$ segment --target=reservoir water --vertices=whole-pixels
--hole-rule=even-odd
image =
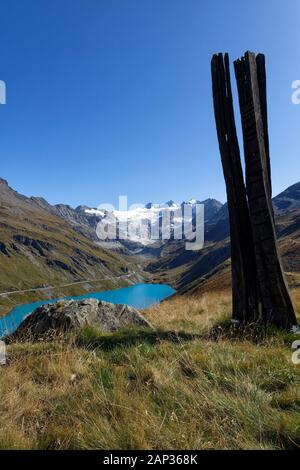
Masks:
[[[125,304],[140,309],[144,309],[162,301],[176,292],[173,288],[165,284],[137,284],[137,285],[111,290],[89,293],[77,296],[65,297],[62,299],[75,299],[94,298],[117,304]],[[15,331],[22,321],[39,306],[49,303],[53,303],[63,298],[56,298],[58,299],[43,300],[28,304],[19,305],[12,310],[9,314],[4,317],[0,317],[0,338]]]

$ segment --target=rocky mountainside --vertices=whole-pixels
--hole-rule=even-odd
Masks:
[[[205,224],[206,234],[205,239],[208,241],[219,241],[224,240],[229,233],[229,225],[227,204],[223,204],[214,199],[208,199],[201,201],[195,199],[178,204],[171,200],[163,204],[159,204],[147,203],[145,207],[129,210],[125,212],[121,211],[117,211],[109,212],[104,210],[100,210],[82,205],[74,209],[70,206],[64,204],[50,205],[45,199],[33,197],[31,199],[35,204],[49,212],[66,220],[73,228],[77,232],[105,248],[126,254],[137,254],[148,255],[157,257],[161,255],[168,242],[154,241],[149,240],[147,235],[149,223],[154,221],[155,219],[160,220],[164,212],[170,212],[182,207],[185,204],[191,204],[200,203],[204,204]],[[124,220],[124,217],[128,219],[133,227],[137,227],[136,234],[125,240],[104,242],[99,240],[96,233],[96,227],[99,222],[107,223],[112,220],[118,222]],[[273,199],[274,211],[277,216],[284,215],[294,210],[300,209],[300,183],[296,183],[281,193]],[[145,230],[144,234],[138,231],[141,225]]]
[[[203,249],[199,251],[186,251],[183,242],[170,242],[165,245],[159,258],[149,263],[147,268],[155,277],[165,279],[182,292],[192,289],[197,289],[201,284],[209,285],[213,282],[225,287],[230,284],[230,248],[229,225],[227,205],[225,203],[205,225],[205,243]],[[279,239],[279,247],[282,255],[285,272],[300,273],[300,183],[297,183],[284,191],[273,199],[274,209],[276,220],[276,226]]]
[[[85,211],[90,209],[86,206],[79,206],[75,209],[68,205],[62,204],[50,205],[45,199],[37,197],[30,197],[31,201],[37,205],[42,209],[47,211],[56,216],[63,218],[67,223],[71,225],[74,230],[92,241],[98,241],[98,238],[96,234],[96,227],[100,217],[96,215]]]
[[[100,242],[96,234],[97,223],[113,217],[119,221],[125,217],[138,225],[142,222],[147,226],[155,218],[161,219],[163,212],[170,213],[181,208],[183,204],[175,204],[172,200],[162,205],[149,203],[144,207],[134,209],[125,213],[118,211],[111,212],[80,206],[75,209],[67,205],[61,204],[52,206],[43,198],[23,196],[10,188],[5,180],[0,179],[0,292],[40,287],[85,279],[116,278],[136,269],[136,264],[142,260],[150,278],[160,282],[165,281],[182,291],[196,286],[216,273],[228,271],[230,252],[229,227],[227,204],[223,204],[213,199],[207,199],[203,202],[205,209],[205,244],[201,251],[186,251],[184,240],[158,240],[151,243],[137,237],[121,241]],[[277,229],[285,268],[289,272],[300,271],[300,182],[273,198]],[[192,206],[199,201],[191,200],[187,202]]]
[[[82,233],[73,230],[72,224],[66,221],[66,212],[63,219],[59,211],[63,208],[50,206],[45,200],[38,198],[29,198],[22,195],[10,188],[5,180],[0,179],[0,292],[10,291],[33,288],[45,285],[53,285],[85,279],[98,279],[113,276],[120,276],[128,271],[127,262],[115,253],[107,251],[96,245]],[[73,209],[68,212],[73,218]]]
[[[192,200],[178,204],[171,200],[163,204],[157,204],[149,203],[142,207],[134,208],[127,211],[109,211],[101,209],[91,208],[81,205],[74,209],[70,206],[64,204],[50,205],[45,199],[33,197],[30,199],[41,208],[52,214],[63,218],[77,232],[106,249],[127,255],[136,254],[148,257],[158,257],[167,241],[149,239],[150,224],[152,224],[152,230],[160,232],[159,226],[164,215],[171,216],[177,210],[182,210],[183,203],[191,206],[197,203],[204,204],[205,223],[209,223],[211,219],[215,218],[222,207],[222,203],[214,199],[207,199],[204,201]],[[129,221],[131,228],[131,232],[127,239],[112,240],[105,241],[99,239],[96,233],[96,228],[98,224],[107,225],[116,225],[125,220]]]
[[[182,222],[181,218],[185,207],[195,208],[195,204],[204,204],[204,211],[205,223],[210,223],[210,220],[214,218],[222,207],[222,203],[214,199],[206,199],[204,202],[193,199],[186,202],[176,203],[171,200],[163,204],[157,204],[149,203],[142,207],[134,208],[127,211],[114,211],[110,212],[94,209],[85,209],[85,214],[92,217],[98,218],[98,222],[103,225],[112,223],[118,225],[126,220],[130,223],[131,230],[127,239],[119,239],[113,248],[119,250],[121,245],[127,252],[147,256],[147,255],[156,257],[161,255],[162,250],[168,242],[163,240],[161,227],[163,218],[170,220],[171,232],[176,226],[181,227]],[[158,234],[158,241],[149,236],[153,232]],[[195,215],[191,212],[191,221]],[[102,242],[102,246],[106,247],[106,242]]]
[[[300,182],[299,182],[289,187],[284,191],[279,194],[275,197],[273,199],[274,212],[278,215],[284,215],[293,211],[300,209]]]

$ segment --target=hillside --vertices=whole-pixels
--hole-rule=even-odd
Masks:
[[[292,185],[272,199],[274,208],[276,214],[280,215],[284,215],[293,211],[300,209],[300,182],[299,182]]]
[[[183,242],[170,242],[166,244],[159,258],[149,263],[147,268],[157,280],[161,278],[170,283],[181,292],[193,291],[198,288],[202,290],[203,286],[212,286],[211,282],[227,288],[230,284],[230,248],[229,225],[227,206],[225,203],[214,216],[205,225],[205,243],[203,249],[197,252],[186,251]],[[279,240],[279,247],[282,257],[284,268],[287,273],[293,273],[295,276],[288,276],[292,284],[300,271],[300,183],[297,183],[278,195],[273,200],[277,232]]]
[[[160,256],[166,244],[166,240],[161,239],[161,225],[163,216],[170,221],[170,225],[173,229],[178,221],[174,216],[174,212],[179,211],[180,215],[185,204],[192,207],[196,204],[203,204],[205,209],[205,223],[209,224],[217,215],[222,207],[222,203],[214,199],[208,199],[201,201],[194,199],[178,204],[171,200],[163,204],[148,203],[144,206],[133,208],[128,207],[128,210],[108,210],[92,208],[82,205],[74,209],[66,204],[59,204],[52,206],[41,198],[31,198],[48,211],[65,219],[75,230],[101,246],[110,250],[127,255],[132,254],[141,258],[156,258]],[[96,229],[97,225],[105,227],[106,225],[115,226],[126,220],[130,225],[130,230],[127,237],[120,238],[116,241],[100,241],[96,234]],[[149,237],[150,233],[160,234],[160,238],[157,240]]]
[[[105,250],[97,246],[87,238],[75,231],[65,220],[42,207],[34,198],[28,198],[19,194],[8,186],[6,181],[0,179],[0,292],[21,290],[47,286],[53,286],[85,280],[92,282],[100,281],[100,285],[106,286],[118,285],[114,278],[128,273],[128,260],[126,261],[116,254]],[[4,305],[15,301],[26,300],[25,296],[10,300],[1,295],[0,304]],[[90,290],[92,286],[88,283],[79,287],[84,290]],[[46,292],[47,298],[51,292]],[[98,284],[93,284],[94,288]]]
[[[26,292],[9,296],[0,296],[0,314],[4,313],[16,304],[56,296],[81,294],[87,291],[113,287],[140,279],[139,272],[147,280],[169,283],[181,292],[204,290],[213,285],[230,286],[230,251],[229,226],[227,205],[212,199],[202,201],[205,206],[205,244],[202,250],[196,252],[185,250],[185,242],[181,240],[166,240],[148,244],[133,240],[100,243],[95,231],[98,221],[108,214],[81,205],[75,209],[65,204],[50,205],[44,198],[23,196],[10,188],[5,180],[0,179],[0,292],[6,292],[39,288],[38,292]],[[273,199],[280,248],[283,258],[284,267],[292,284],[297,283],[300,261],[300,183],[296,183]],[[163,205],[148,204],[145,208],[129,211],[132,220],[147,222],[162,211],[171,211],[175,208],[180,208],[172,200]],[[63,288],[46,290],[47,286],[61,286],[67,284],[72,284]],[[119,218],[124,215],[116,212],[115,216]],[[193,204],[200,201],[192,200],[188,204]],[[127,278],[127,273],[133,273],[131,277]]]

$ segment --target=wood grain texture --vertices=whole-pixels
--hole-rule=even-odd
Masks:
[[[231,247],[232,281],[233,313],[233,319],[245,323],[255,322],[258,318],[258,293],[256,273],[256,266],[253,241],[248,207],[241,163],[239,146],[237,137],[232,97],[228,54],[219,54],[213,56],[211,64],[212,82],[215,118],[222,164],[226,186],[230,225]]]
[[[237,82],[243,134],[246,172],[246,183],[249,208],[257,270],[257,275],[263,310],[263,322],[271,323],[284,328],[288,328],[297,323],[280,259],[277,243],[271,197],[271,176],[267,117],[266,84],[265,59],[262,54],[256,57],[253,53],[247,52],[244,57],[235,62],[235,73]]]

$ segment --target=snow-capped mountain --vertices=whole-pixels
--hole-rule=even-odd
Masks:
[[[164,204],[154,204],[150,203],[145,206],[140,205],[132,207],[128,210],[119,210],[107,211],[103,214],[102,210],[86,210],[86,214],[93,214],[99,216],[98,228],[97,233],[100,239],[102,233],[104,238],[106,233],[111,235],[108,238],[114,239],[117,238],[122,242],[128,240],[146,246],[156,243],[160,238],[160,229],[161,219],[170,220],[173,214],[173,218],[171,223],[172,228],[178,219],[177,215],[181,214],[181,205],[171,202]]]
[[[196,221],[196,209],[200,204],[204,206],[204,216],[206,221],[215,216],[222,206],[220,202],[213,199],[208,199],[204,201],[200,201],[195,199],[191,199],[187,202],[177,203],[172,200],[162,204],[149,203],[145,205],[135,205],[126,210],[108,210],[101,208],[85,208],[84,213],[86,217],[93,217],[94,223],[97,218],[97,234],[100,244],[110,244],[110,247],[116,248],[120,244],[128,248],[129,244],[131,252],[142,248],[165,243],[164,241],[173,238],[180,238],[180,232],[182,232],[183,217],[184,215],[186,226],[190,223],[191,228],[192,226],[192,220]],[[184,232],[186,237],[188,232]],[[187,229],[191,232],[192,228]]]
[[[31,197],[32,201],[37,205],[56,215],[66,220],[76,231],[102,247],[127,254],[137,253],[159,255],[161,248],[165,245],[168,240],[163,238],[161,233],[163,220],[170,221],[171,230],[176,231],[176,227],[180,229],[182,221],[182,209],[185,204],[191,208],[190,217],[193,217],[192,209],[196,204],[200,203],[204,205],[204,212],[205,224],[209,224],[217,215],[219,211],[223,206],[220,202],[214,199],[208,199],[201,201],[195,199],[191,199],[186,202],[178,203],[171,200],[163,204],[159,204],[150,202],[144,205],[136,205],[130,206],[128,210],[116,210],[108,206],[93,208],[83,205],[79,206],[75,209],[68,205],[62,204],[58,204],[53,206],[47,203],[44,199]],[[110,239],[98,237],[101,230],[112,230],[117,229],[117,241],[114,236]],[[129,225],[130,229],[127,238],[118,237],[124,228],[125,224]],[[157,237],[149,237],[149,230],[156,233]]]

